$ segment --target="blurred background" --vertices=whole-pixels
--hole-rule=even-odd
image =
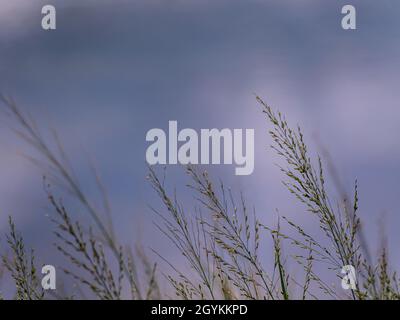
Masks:
[[[94,160],[109,193],[113,212],[114,226],[122,243],[133,246],[137,243],[167,254],[172,261],[182,261],[182,257],[152,224],[157,219],[148,204],[162,209],[161,203],[146,180],[147,170],[145,160],[146,132],[153,128],[168,129],[168,120],[177,120],[180,128],[255,128],[255,170],[251,176],[234,176],[234,166],[208,166],[204,168],[237,192],[243,191],[248,203],[254,206],[261,220],[268,225],[276,222],[276,210],[302,225],[311,233],[316,232],[317,222],[287,191],[281,183],[283,177],[276,165],[280,160],[270,148],[269,126],[255,99],[255,93],[285,114],[290,124],[300,124],[313,153],[327,149],[346,189],[350,192],[356,178],[359,183],[360,213],[372,254],[377,254],[382,239],[388,242],[390,260],[395,267],[400,267],[398,250],[400,218],[398,208],[400,172],[400,108],[400,41],[400,2],[393,0],[350,0],[357,10],[357,31],[341,29],[341,8],[350,1],[295,0],[197,0],[87,0],[51,1],[57,11],[57,30],[44,32],[41,27],[41,8],[50,1],[28,0],[0,0],[0,92],[13,97],[22,110],[29,112],[43,130],[43,135],[50,139],[49,128],[56,128],[85,191],[96,201],[100,202],[89,165]],[[0,233],[6,233],[8,214],[12,216],[30,246],[34,247],[42,263],[60,265],[64,260],[53,247],[52,225],[47,216],[51,213],[42,182],[43,171],[33,165],[18,153],[31,153],[12,132],[13,123],[5,114],[0,119]],[[167,185],[181,192],[182,201],[190,208],[194,202],[192,195],[183,189],[187,181],[182,168],[169,166],[167,170]],[[7,295],[12,291],[6,279],[0,288]],[[5,250],[3,235],[0,245]]]

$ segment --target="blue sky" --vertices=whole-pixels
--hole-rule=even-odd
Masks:
[[[233,1],[121,1],[51,1],[57,7],[57,31],[44,32],[40,27],[40,9],[47,1],[0,0],[0,91],[13,96],[22,108],[30,112],[43,128],[51,126],[57,129],[87,192],[96,196],[88,168],[88,155],[94,158],[109,191],[114,211],[115,225],[123,242],[132,244],[139,240],[158,250],[171,250],[164,237],[156,235],[152,221],[156,218],[147,206],[157,202],[154,193],[146,181],[145,134],[151,127],[167,129],[169,120],[177,120],[180,128],[255,128],[255,170],[252,176],[235,177],[233,167],[216,166],[205,168],[236,190],[242,190],[266,223],[275,222],[275,208],[316,232],[316,221],[292,199],[281,184],[282,176],[275,165],[279,160],[269,147],[268,126],[255,100],[255,93],[286,114],[289,123],[301,125],[314,152],[322,145],[328,149],[346,186],[350,191],[355,178],[359,180],[360,210],[371,245],[378,241],[379,221],[384,218],[389,248],[395,248],[400,239],[397,231],[400,223],[398,208],[400,172],[399,111],[400,92],[398,85],[400,78],[400,26],[398,1],[351,1],[357,8],[357,31],[345,31],[340,28],[341,7],[349,1],[263,1],[259,0]],[[41,182],[42,173],[15,152],[28,150],[10,133],[8,119],[2,116],[0,131],[0,230],[5,232],[7,215],[12,214],[32,246],[36,247],[46,263],[59,259],[57,253],[47,250],[52,241],[46,199]],[[178,168],[169,168],[169,186],[181,189],[186,180]],[[194,200],[184,192],[184,200],[189,207]],[[391,249],[391,259],[399,261],[399,253]]]

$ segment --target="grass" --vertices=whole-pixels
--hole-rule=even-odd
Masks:
[[[310,155],[300,127],[291,128],[280,112],[276,112],[261,99],[256,97],[270,128],[269,133],[273,141],[272,149],[286,163],[280,169],[285,178],[284,185],[299,204],[308,210],[321,232],[317,237],[286,217],[280,217],[277,226],[265,226],[243,196],[227,188],[223,182],[215,183],[209,175],[199,167],[189,165],[184,169],[190,181],[188,188],[196,200],[189,210],[185,209],[176,192],[170,192],[165,185],[166,173],[149,166],[148,180],[161,202],[161,208],[152,208],[158,218],[155,228],[185,257],[186,265],[176,265],[161,253],[153,251],[152,262],[141,247],[132,250],[121,245],[112,224],[112,215],[106,191],[94,167],[92,168],[103,206],[102,210],[96,209],[83,191],[71,168],[69,160],[56,133],[52,134],[56,143],[50,144],[46,141],[32,118],[25,115],[10,98],[2,97],[4,108],[17,124],[15,133],[38,152],[39,158],[28,158],[46,172],[45,191],[54,212],[52,219],[54,224],[55,248],[66,260],[64,273],[89,293],[89,298],[108,299],[149,299],[168,298],[193,299],[316,299],[321,298],[362,300],[367,299],[400,299],[399,279],[389,266],[387,248],[383,247],[377,262],[373,260],[366,243],[358,210],[359,198],[356,180],[353,195],[348,196],[343,193],[338,199],[329,193],[326,186],[327,177],[322,159]],[[16,287],[15,299],[86,298],[84,294],[51,295],[40,288],[34,252],[26,252],[24,243],[10,217],[7,240],[8,248],[3,255],[2,268],[11,275]],[[328,271],[340,280],[343,276],[340,271],[345,264],[355,266],[357,277],[356,288],[346,292],[331,285],[325,277]],[[62,197],[55,197],[53,190],[54,184],[71,194],[90,219],[89,225],[85,225],[63,205]],[[294,261],[302,267],[301,277],[288,271]],[[163,264],[163,270],[158,270],[156,262]],[[286,256],[286,250],[295,253]],[[272,259],[265,259],[265,252]]]

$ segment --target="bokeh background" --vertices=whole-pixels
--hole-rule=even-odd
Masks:
[[[94,159],[110,195],[115,226],[122,243],[133,245],[137,242],[166,254],[179,264],[182,258],[156,229],[153,223],[157,217],[148,209],[149,204],[163,208],[146,180],[147,170],[145,161],[146,133],[151,128],[168,128],[168,120],[177,120],[180,128],[254,128],[256,133],[255,150],[255,172],[250,176],[234,176],[234,166],[207,166],[207,170],[237,191],[242,190],[249,203],[254,205],[263,223],[276,223],[276,210],[292,218],[311,232],[316,232],[317,222],[288,193],[281,183],[282,177],[276,165],[280,161],[269,147],[268,126],[255,99],[255,94],[286,114],[288,122],[302,126],[313,152],[328,149],[345,187],[351,191],[355,178],[359,181],[360,211],[371,250],[376,256],[383,234],[387,241],[393,266],[400,267],[399,237],[400,125],[400,2],[393,0],[333,1],[311,0],[130,0],[72,0],[66,1],[0,0],[0,91],[14,98],[20,107],[32,114],[42,128],[56,127],[86,192],[96,201],[98,195],[88,166],[90,157]],[[17,153],[31,151],[11,133],[12,121],[2,114],[0,132],[0,233],[7,231],[7,216],[12,215],[28,244],[35,248],[42,263],[59,265],[63,260],[52,246],[54,240],[48,216],[51,212],[42,185],[42,172]],[[349,2],[357,8],[357,31],[344,31],[341,27],[341,7]],[[41,7],[51,3],[57,8],[57,31],[41,30]],[[181,190],[187,181],[180,168],[167,167],[168,186]],[[182,200],[190,207],[194,201],[191,195],[182,191]],[[12,291],[6,278],[0,287],[7,295]],[[3,235],[0,244],[5,251]]]

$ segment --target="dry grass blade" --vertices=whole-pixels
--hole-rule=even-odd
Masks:
[[[29,255],[26,251],[23,239],[16,230],[14,223],[10,216],[9,221],[9,233],[6,237],[8,245],[11,250],[11,258],[5,255],[2,256],[2,261],[4,266],[10,273],[14,281],[16,288],[16,293],[15,298],[18,300],[42,300],[44,297],[44,291],[42,288],[38,279],[38,273],[35,265],[34,254],[32,249]]]

